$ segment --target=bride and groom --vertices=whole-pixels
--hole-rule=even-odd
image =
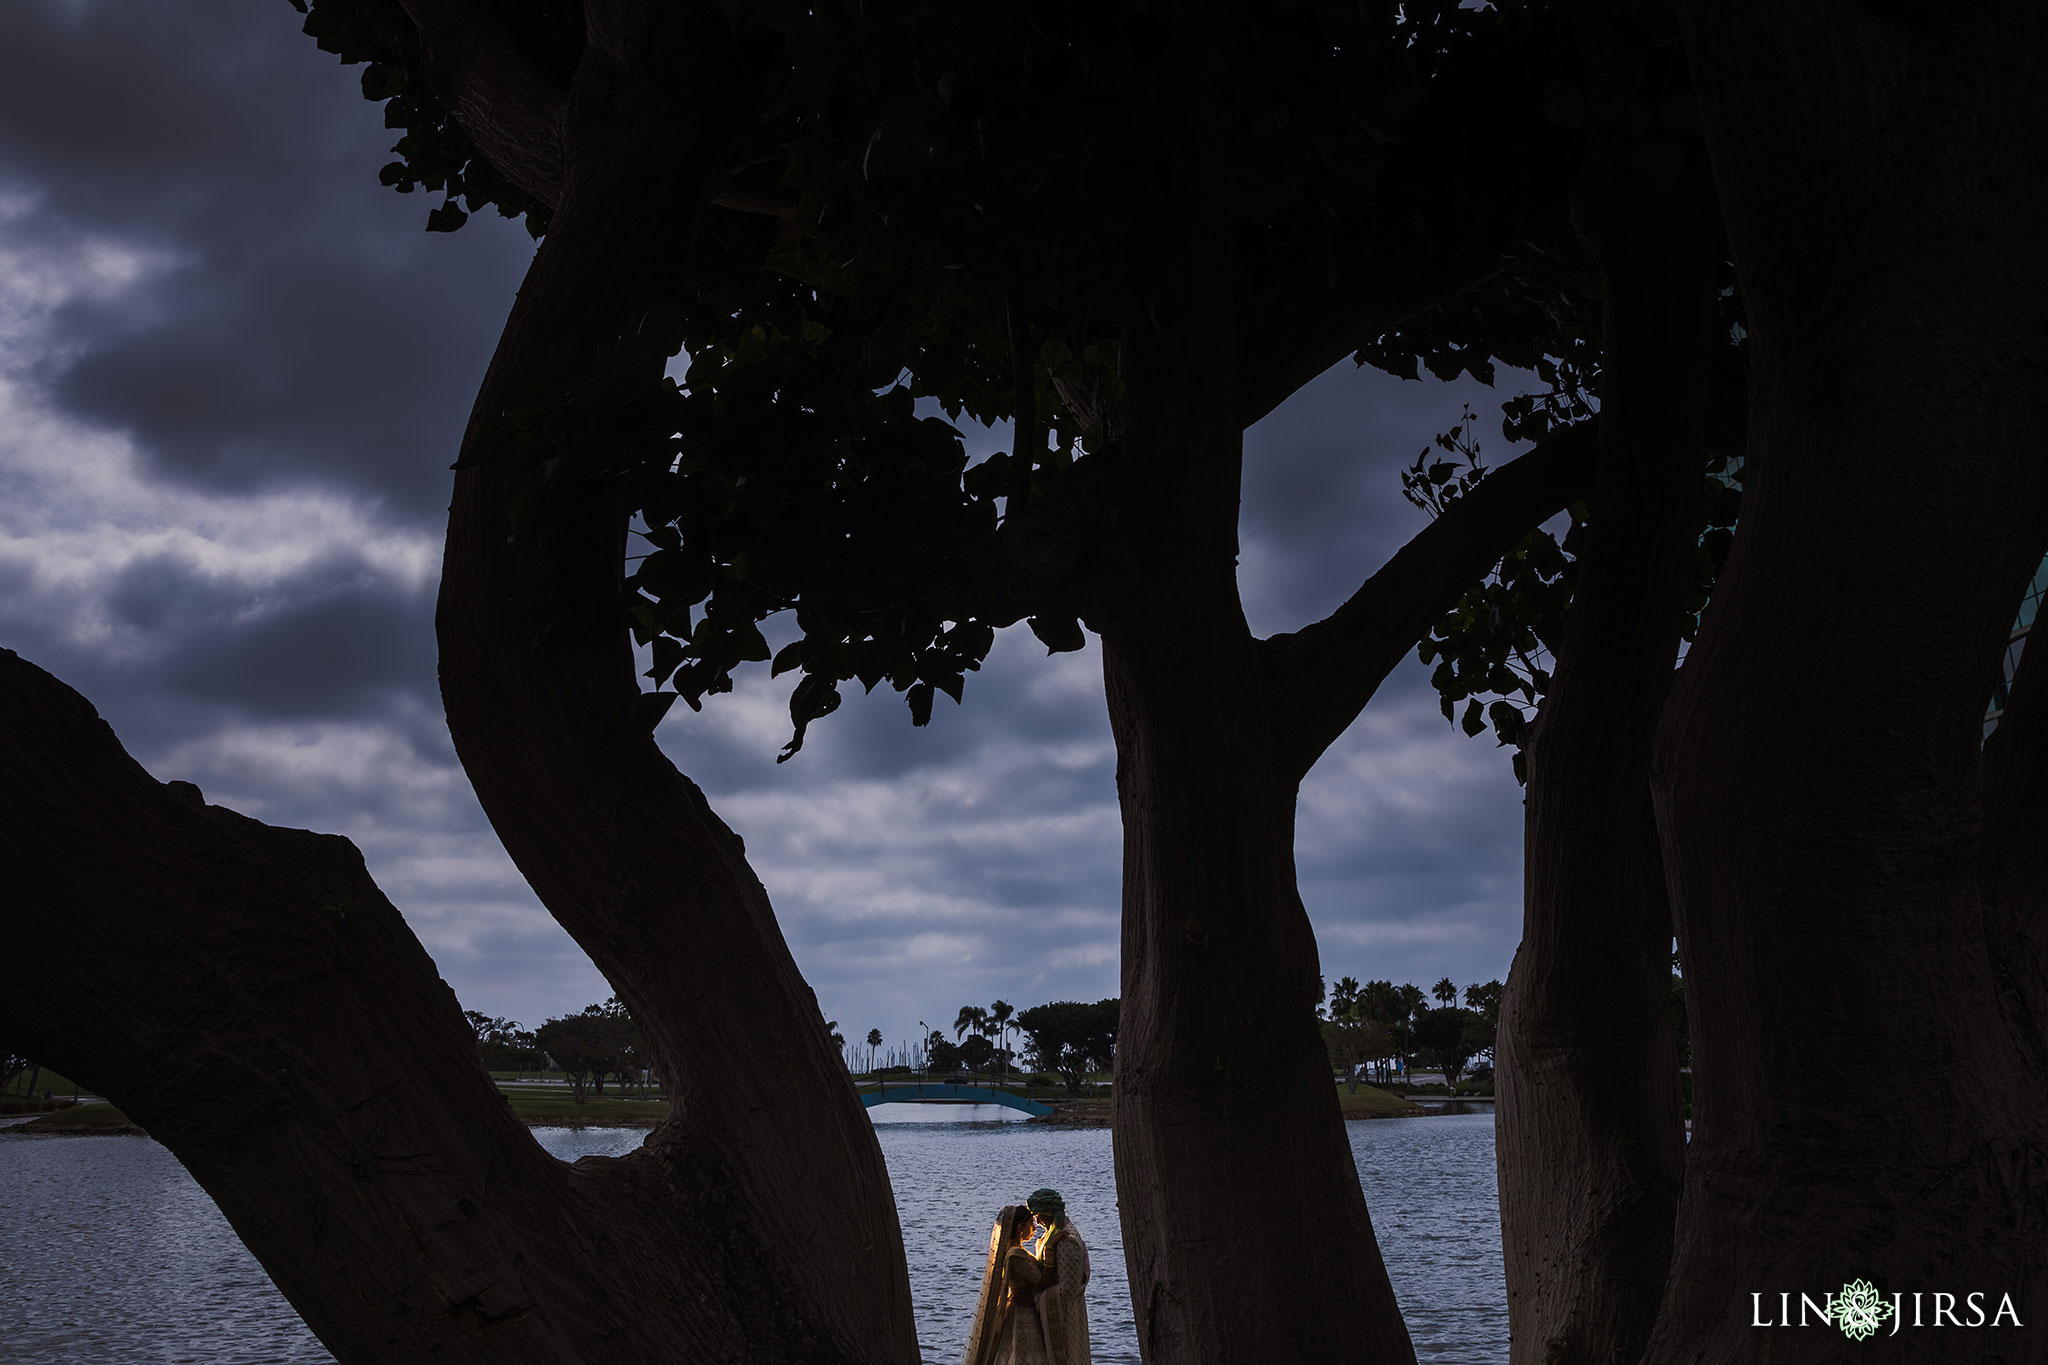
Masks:
[[[980,1295],[969,1336],[964,1365],[1091,1365],[1084,1291],[1089,1273],[1087,1248],[1067,1217],[1063,1199],[1054,1189],[1039,1189],[1019,1205],[1006,1206],[994,1221]]]

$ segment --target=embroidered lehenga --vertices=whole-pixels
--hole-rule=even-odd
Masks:
[[[992,1229],[981,1292],[969,1336],[965,1365],[1091,1365],[1084,1291],[1090,1270],[1085,1242],[1063,1217],[1036,1247],[1028,1240],[1032,1217],[1022,1205],[1003,1208]]]

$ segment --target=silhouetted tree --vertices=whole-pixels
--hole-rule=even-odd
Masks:
[[[988,1012],[989,1025],[995,1032],[995,1036],[998,1041],[1006,1041],[1008,1033],[1014,1026],[1014,1007],[999,998],[991,1003]],[[1007,1064],[1008,1053],[1006,1049],[1001,1055]]]
[[[1503,988],[1501,981],[1496,980],[1481,984],[1471,984],[1466,987],[1464,995],[1465,1006],[1485,1016],[1490,1023],[1497,1023]]]
[[[1413,1021],[1413,1036],[1422,1060],[1439,1068],[1448,1086],[1455,1090],[1460,1076],[1475,1052],[1482,1050],[1487,1031],[1483,1019],[1474,1012],[1450,1006],[1421,1011]]]
[[[1325,1044],[1332,1064],[1344,1071],[1351,1091],[1355,1094],[1361,1066],[1388,1056],[1392,1049],[1392,1035],[1382,1022],[1361,1017],[1355,1011],[1323,1024]]]
[[[1112,1065],[1116,1055],[1121,1015],[1120,1000],[1110,999],[1091,1004],[1055,1002],[1020,1011],[1016,1016],[1019,1029],[1024,1033],[1034,1066],[1062,1077],[1070,1092],[1079,1093],[1089,1071]]]
[[[961,1061],[972,1071],[987,1070],[994,1059],[995,1048],[985,1034],[978,1033],[968,1037],[959,1049]]]
[[[961,1064],[962,1058],[960,1048],[938,1031],[933,1031],[926,1042],[926,1067],[929,1072],[942,1075],[950,1073]]]
[[[922,724],[1014,621],[1057,650],[1099,633],[1127,840],[1116,1144],[1124,1240],[1143,1350],[1162,1362],[1410,1357],[1311,1020],[1319,968],[1291,850],[1299,783],[1425,630],[1462,724],[1526,747],[1529,929],[1502,1007],[1501,1190],[1517,1357],[1727,1359],[1754,1349],[1730,1305],[1756,1286],[1866,1273],[1843,1248],[1884,1246],[1897,1282],[2021,1282],[2048,1200],[2031,1155],[2048,1149],[2048,1100],[2008,1081],[2048,1070],[2042,755],[2032,651],[1992,744],[1980,747],[1984,692],[2044,532],[2043,43],[2038,6],[1677,4],[1682,31],[1661,8],[1545,5],[936,7],[317,0],[307,22],[403,133],[387,184],[442,191],[433,229],[492,204],[545,233],[458,450],[437,625],[450,735],[495,830],[539,895],[620,991],[682,1098],[669,1132],[598,1177],[535,1157],[479,1071],[459,1007],[346,845],[246,821],[140,773],[81,699],[16,659],[0,659],[0,836],[19,952],[102,987],[81,1003],[34,979],[0,994],[0,1031],[116,1099],[180,1156],[318,1333],[344,1360],[742,1359],[914,1359],[907,1276],[881,1155],[737,840],[648,737],[664,706],[724,690],[746,661],[793,673],[791,752],[849,684],[892,686]],[[1322,622],[1256,640],[1236,588],[1243,428],[1346,355],[1406,374],[1533,366],[1549,389],[1508,414],[1538,448],[1496,470],[1419,461],[1406,491],[1440,515]],[[1743,518],[1682,675],[1671,664],[1697,613],[1715,442],[1737,433]],[[1683,1148],[1662,1021],[1672,921],[1687,955],[1699,1126]],[[1012,449],[976,466],[932,407],[1013,426]],[[1578,502],[1570,564],[1523,536]],[[800,636],[771,661],[760,621],[789,609]],[[639,692],[627,622],[649,652],[655,693]],[[1906,1209],[1870,1190],[1957,1190]],[[629,1260],[588,1243],[592,1210]],[[1228,1257],[1188,1218],[1232,1230]],[[626,577],[628,527],[651,547]]]
[[[601,1094],[603,1078],[617,1068],[622,1032],[615,1022],[598,1014],[580,1013],[548,1020],[536,1032],[536,1041],[570,1083],[575,1103],[584,1103],[594,1087]]]

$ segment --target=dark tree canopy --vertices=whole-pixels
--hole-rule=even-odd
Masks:
[[[1089,1004],[1061,1000],[1023,1010],[1016,1015],[1017,1025],[1027,1038],[1029,1056],[1036,1067],[1061,1076],[1070,1091],[1078,1092],[1088,1072],[1109,1066],[1114,1061],[1120,1014],[1120,1000],[1113,998]]]
[[[1536,3],[1232,7],[1209,42],[1228,73],[1209,129],[1189,128],[1161,93],[1176,77],[1174,24],[1143,5],[809,6],[726,4],[745,75],[728,135],[730,173],[686,269],[613,356],[564,392],[539,393],[496,416],[476,458],[519,461],[506,493],[516,529],[543,538],[550,504],[623,496],[643,539],[623,604],[653,659],[647,716],[728,688],[741,663],[770,660],[761,622],[791,611],[800,637],[772,658],[774,672],[801,672],[791,698],[794,749],[848,681],[906,692],[914,723],[926,723],[937,691],[958,698],[1001,627],[1025,618],[1051,650],[1078,648],[1094,602],[1077,523],[1119,446],[1129,337],[1176,325],[1170,256],[1156,248],[1171,182],[1213,135],[1232,219],[1244,364],[1237,410],[1246,424],[1346,354],[1397,374],[1494,377],[1497,364],[1533,369],[1548,391],[1509,403],[1511,433],[1539,437],[1591,413],[1586,389],[1597,377],[1597,280],[1566,220],[1566,188],[1588,117],[1553,8]],[[450,230],[487,205],[546,230],[545,208],[481,160],[428,89],[433,63],[394,0],[316,0],[306,28],[343,60],[367,62],[363,88],[403,133],[385,183],[443,192],[429,227]],[[508,7],[505,40],[541,74],[572,69],[583,34],[575,7],[528,2]],[[1502,683],[1497,664],[1553,619],[1562,603],[1517,599],[1508,638],[1467,645],[1447,626],[1446,657],[1471,655],[1462,686]],[[1638,118],[1647,183],[1669,176],[1691,134],[1680,108]],[[937,415],[1014,424],[1012,450],[971,465],[958,430]],[[1532,544],[1511,560],[1504,590],[1554,579],[1557,555]],[[654,379],[663,357],[689,357],[680,380]]]
[[[1423,1011],[1413,1022],[1413,1037],[1424,1062],[1441,1068],[1448,1085],[1455,1089],[1461,1074],[1474,1056],[1489,1049],[1493,1041],[1493,1028],[1478,1011],[1447,1006]]]
[[[641,1044],[637,1028],[629,1015],[615,999],[602,1005],[593,1005],[576,1014],[551,1019],[534,1033],[535,1043],[568,1075],[576,1101],[580,1104],[593,1084],[601,1094],[604,1079],[615,1074],[623,1079],[641,1066]]]

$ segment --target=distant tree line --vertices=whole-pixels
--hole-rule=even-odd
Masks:
[[[650,1061],[639,1028],[624,1005],[615,996],[602,1003],[589,1005],[579,1012],[550,1019],[537,1029],[528,1030],[515,1021],[466,1010],[480,1061],[490,1071],[556,1070],[563,1073],[578,1104],[594,1094],[601,1095],[607,1080],[615,1081],[622,1093],[630,1087],[645,1095]]]
[[[1441,979],[1427,995],[1415,985],[1379,980],[1362,983],[1347,975],[1327,990],[1327,1003],[1316,1006],[1331,1064],[1344,1073],[1353,1091],[1365,1072],[1384,1084],[1395,1069],[1410,1073],[1417,1063],[1442,1070],[1446,1083],[1453,1088],[1477,1057],[1491,1061],[1503,988],[1498,980],[1466,986],[1463,1007],[1458,1006],[1459,991],[1448,977]]]
[[[1089,1073],[1108,1069],[1114,1061],[1119,1021],[1119,999],[1112,998],[1094,1002],[1055,1001],[1020,1011],[1001,999],[985,1007],[969,1003],[958,1008],[951,1038],[941,1029],[932,1029],[908,1049],[890,1053],[899,1060],[877,1068],[876,1059],[884,1040],[879,1029],[871,1029],[866,1038],[866,1070],[872,1074],[954,1073],[1011,1075],[1020,1061],[1034,1072],[1060,1079],[1070,1091],[1079,1092]],[[848,1061],[851,1067],[861,1059],[857,1053]]]

